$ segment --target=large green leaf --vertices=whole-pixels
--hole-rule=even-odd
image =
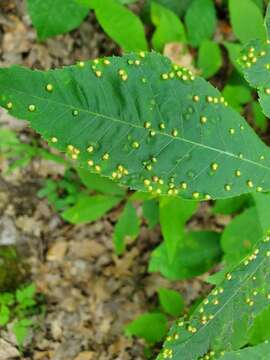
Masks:
[[[218,360],[267,360],[269,359],[270,349],[270,343],[263,343],[265,344],[261,344],[254,347],[248,347],[241,350],[235,351],[230,352],[225,354],[218,358]]]
[[[53,36],[67,32],[79,26],[82,21],[86,16],[89,11],[89,4],[85,3],[81,3],[77,0],[27,0],[28,10],[30,14],[33,24],[37,30],[39,39],[43,40],[51,36]]]
[[[243,51],[241,58],[240,57],[239,62],[242,66],[246,80],[254,87],[258,90],[260,103],[266,116],[270,117],[270,70],[270,51],[269,40],[268,43],[257,40],[251,42]]]
[[[78,65],[50,71],[35,71],[17,66],[0,69],[0,105],[7,108],[13,116],[30,121],[32,127],[42,135],[51,144],[70,155],[70,157],[89,170],[114,179],[134,189],[157,194],[179,195],[186,198],[203,199],[232,197],[246,192],[270,190],[270,161],[269,150],[239,114],[227,106],[218,90],[201,78],[193,78],[189,71],[174,65],[167,58],[155,53],[141,53],[86,62],[79,62]]]
[[[263,21],[263,17],[261,12],[256,4],[251,0],[229,0],[230,18],[234,33],[239,40],[243,43],[247,42],[254,39],[259,39],[266,40],[266,34]]]
[[[95,12],[97,18],[103,30],[127,52],[132,51],[147,50],[148,48],[147,42],[145,36],[144,27],[139,17],[132,12],[116,0],[89,0]]]
[[[270,283],[269,279],[270,253],[270,238],[268,235],[258,246],[249,257],[242,262],[233,272],[227,273],[224,281],[217,287],[210,294],[198,307],[192,314],[189,319],[180,319],[172,327],[159,359],[164,359],[169,358],[175,360],[196,360],[214,351],[216,357],[227,351],[237,350],[244,346],[248,340],[248,332],[254,322],[254,318],[264,309],[268,307],[270,302]]]

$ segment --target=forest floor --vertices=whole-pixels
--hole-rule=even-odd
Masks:
[[[139,238],[122,257],[118,258],[114,253],[112,242],[112,230],[120,209],[115,209],[99,221],[86,225],[74,226],[66,223],[55,213],[46,200],[38,198],[37,193],[45,179],[49,177],[56,179],[63,174],[63,166],[38,158],[25,168],[8,175],[4,174],[8,165],[6,160],[0,155],[0,245],[8,243],[17,247],[27,266],[26,279],[34,282],[45,298],[46,314],[38,320],[38,327],[32,331],[26,345],[24,355],[19,355],[15,339],[10,330],[0,332],[0,359],[69,360],[134,360],[145,359],[143,341],[127,338],[124,334],[124,325],[146,311],[150,310],[157,304],[156,291],[159,287],[173,287],[180,290],[188,305],[205,290],[202,284],[203,277],[194,280],[171,283],[157,274],[150,274],[146,271],[151,250],[161,241],[159,229],[151,232],[143,225]],[[119,50],[102,32],[91,15],[78,29],[69,34],[50,39],[43,43],[38,43],[22,0],[2,0],[0,6],[0,67],[19,63],[29,67],[45,69],[72,64],[77,60],[92,59],[102,55],[120,54]],[[23,140],[27,141],[31,135],[26,123],[16,121],[1,110],[0,115],[0,126],[5,126],[16,131]],[[193,223],[202,223],[210,219],[206,208],[202,208]],[[228,219],[219,218],[219,224],[225,223]]]

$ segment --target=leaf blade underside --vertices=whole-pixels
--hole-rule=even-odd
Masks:
[[[49,143],[66,152],[82,166],[100,174],[114,179],[133,189],[164,195],[179,195],[185,198],[203,199],[232,197],[250,191],[262,191],[270,189],[270,158],[269,150],[256,135],[240,115],[228,107],[218,90],[201,78],[194,78],[189,71],[174,65],[166,58],[154,53],[142,53],[91,61],[60,69],[44,72],[15,67],[0,70],[0,106],[8,108],[11,114],[17,118],[29,120],[33,128],[40,133]]]

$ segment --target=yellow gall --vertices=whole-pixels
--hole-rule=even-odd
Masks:
[[[224,187],[224,188],[226,191],[230,191],[231,190],[231,186],[228,184],[227,183]]]
[[[200,120],[201,124],[206,124],[207,122],[207,117],[205,116],[201,116]]]
[[[192,196],[194,199],[198,199],[200,196],[199,192],[194,192],[193,191]]]
[[[211,169],[214,171],[217,171],[219,167],[220,166],[216,163],[212,163],[211,165]]]
[[[106,153],[102,156],[102,160],[106,160],[104,161],[109,160],[109,156],[110,157],[108,153]]]
[[[149,122],[145,122],[144,124],[144,128],[147,129],[149,129],[151,127],[151,123]]]
[[[52,84],[48,84],[46,85],[46,89],[48,92],[52,92],[53,90],[53,85]]]
[[[32,104],[28,106],[28,109],[30,112],[34,112],[36,110],[36,106]]]
[[[240,177],[241,175],[241,171],[240,170],[236,170],[235,172],[235,176]]]
[[[162,79],[165,80],[169,79],[169,75],[167,73],[163,73],[161,76]]]

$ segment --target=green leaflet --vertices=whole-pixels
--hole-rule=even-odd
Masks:
[[[145,200],[142,205],[143,215],[147,222],[150,229],[154,228],[159,222],[159,204],[157,200],[153,199],[151,200]]]
[[[117,255],[121,255],[125,249],[125,239],[129,237],[132,241],[137,237],[140,231],[140,221],[137,215],[136,210],[133,206],[131,202],[127,202],[124,208],[122,213],[119,218],[116,224],[114,229],[113,240],[115,248]]]
[[[179,247],[183,247],[183,241],[185,226],[185,224],[190,217],[194,214],[197,209],[198,205],[197,203],[177,198],[161,197],[160,202],[160,221],[161,229],[168,257],[170,263],[172,263]]]
[[[89,196],[83,193],[81,193],[78,198],[78,200],[75,205],[69,208],[63,212],[62,217],[67,221],[73,224],[78,224],[90,222],[94,221],[98,219],[104,215],[108,211],[119,203],[122,199],[119,197],[107,195],[101,195]]]
[[[267,360],[269,359],[270,349],[270,343],[263,343],[265,344],[261,344],[254,347],[250,347],[240,350],[227,353],[224,354],[224,356],[219,357],[218,360]]]
[[[229,0],[229,4],[230,18],[234,34],[243,43],[247,42],[254,39],[259,39],[266,40],[266,34],[263,22],[263,17],[261,12],[257,5],[251,0]]]
[[[155,343],[162,340],[166,334],[167,328],[167,319],[165,315],[160,313],[156,313],[145,313],[140,316],[125,327],[126,331],[126,335],[131,335],[141,337],[151,344]]]
[[[187,28],[189,40],[192,46],[196,47],[200,45],[202,41],[209,39],[213,36],[216,28],[216,13],[214,4],[213,0],[193,0],[186,13],[185,18],[185,23]]]
[[[161,288],[159,289],[158,290],[158,295],[160,304],[164,312],[174,317],[180,316],[184,309],[184,301],[180,293],[171,289]]]
[[[252,108],[253,118],[253,120],[255,124],[261,131],[265,132],[267,128],[268,121],[264,114],[260,105],[257,101],[253,101],[251,104]]]
[[[64,33],[69,31],[79,26],[88,13],[89,11],[89,2],[81,3],[77,0],[27,0],[28,11],[29,11],[33,24],[37,30],[39,39],[43,40],[49,37]]]
[[[241,66],[239,65],[237,61],[240,55],[242,49],[242,45],[241,45],[238,43],[224,42],[223,44],[225,47],[228,53],[229,58],[231,62],[238,71],[241,72],[242,70]]]
[[[254,194],[253,196],[254,206],[247,209],[242,213],[234,218],[227,226],[221,236],[221,242],[222,248],[225,254],[224,259],[227,265],[231,266],[236,264],[243,259],[242,258],[248,254],[257,242],[257,239],[266,235],[270,228],[270,196],[267,194]]]
[[[258,41],[253,41],[243,50],[242,55],[239,61],[243,69],[246,80],[254,87],[258,90],[260,104],[261,104],[264,114],[269,117],[270,115],[270,70],[270,46],[268,43],[257,40]]]
[[[249,335],[249,339],[248,343],[251,345],[256,345],[262,342],[270,339],[270,306],[269,306],[261,312],[256,318],[252,327],[250,330]]]
[[[246,205],[247,204],[249,199],[249,195],[243,195],[238,197],[225,199],[217,200],[212,210],[214,214],[224,214],[226,215],[241,211]]]
[[[255,207],[250,207],[252,208],[247,209],[242,213],[234,218],[227,226],[222,234],[221,238],[221,242],[222,248],[225,254],[224,259],[227,265],[235,265],[245,256],[246,256],[257,242],[257,239],[263,237],[263,231],[258,220],[257,211]]]
[[[167,8],[155,2],[151,2],[151,18],[153,23],[156,27],[152,40],[153,48],[158,51],[162,52],[166,44],[174,42],[178,42],[185,43],[186,41],[186,36],[184,27],[181,21],[177,15],[173,12]]]
[[[190,72],[172,64],[168,59],[158,54],[142,52],[138,55],[132,54],[87,62],[80,62],[76,65],[57,70],[35,71],[17,66],[0,69],[0,105],[10,110],[11,115],[21,119],[29,120],[33,128],[40,133],[50,143],[66,153],[80,165],[92,171],[113,179],[133,189],[158,194],[179,195],[186,198],[203,199],[232,197],[243,193],[270,189],[270,163],[269,150],[239,114],[227,107],[218,90],[201,78],[194,78]]]
[[[132,51],[147,50],[148,48],[147,42],[145,36],[144,27],[139,17],[132,12],[124,6],[120,4],[117,0],[90,0],[91,5],[95,12],[97,18],[101,26],[105,32],[127,52]]]
[[[207,271],[220,260],[221,255],[221,251],[219,243],[220,237],[219,233],[207,231],[195,231],[186,233],[178,244],[177,250],[175,255],[173,261],[170,261],[165,244],[164,242],[155,249],[151,255],[149,266],[149,272],[159,272],[164,276],[171,280],[177,280],[191,278]]]
[[[206,40],[201,43],[199,50],[198,59],[198,67],[202,70],[202,74],[205,78],[209,78],[216,74],[219,70],[222,65],[222,57],[221,52],[219,46],[216,42],[207,40]]]
[[[204,300],[193,313],[190,319],[187,320],[181,319],[176,322],[171,329],[169,335],[162,351],[158,358],[159,360],[169,358],[175,360],[196,360],[214,350],[216,358],[223,352],[239,349],[247,343],[248,337],[248,332],[254,321],[255,316],[259,314],[262,310],[269,306],[270,300],[270,285],[268,268],[270,264],[270,238],[268,235],[263,241],[259,243],[257,249],[231,273],[227,273],[224,281],[210,293],[207,299]]]
[[[270,6],[268,6],[267,9],[265,17],[265,25],[267,33],[268,39],[270,36]]]

